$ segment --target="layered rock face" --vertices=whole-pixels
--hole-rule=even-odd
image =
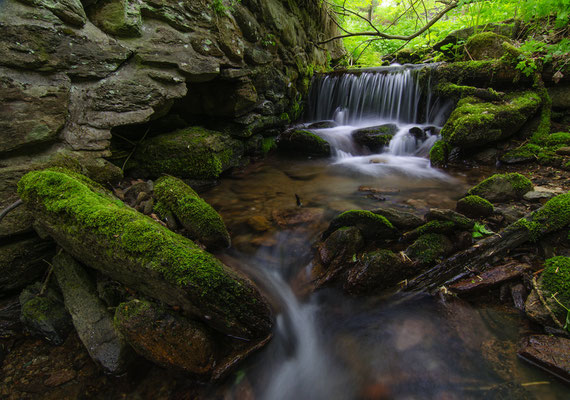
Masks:
[[[17,200],[16,183],[26,172],[50,165],[61,153],[84,160],[110,156],[112,138],[128,130],[128,143],[138,143],[144,138],[158,142],[154,137],[188,127],[201,126],[200,142],[195,140],[196,133],[184,140],[192,139],[193,153],[200,154],[214,146],[221,159],[217,162],[215,171],[208,171],[203,178],[191,170],[181,174],[201,179],[215,178],[224,170],[240,163],[250,143],[261,143],[261,134],[270,135],[298,115],[301,96],[307,89],[311,73],[342,54],[342,49],[335,44],[324,47],[314,45],[321,38],[334,33],[335,27],[318,1],[252,0],[214,2],[201,0],[179,2],[172,0],[5,0],[0,3],[0,178],[0,210]],[[30,215],[21,207],[2,220],[0,253],[9,257],[12,251],[6,244],[39,239],[32,231]],[[152,170],[151,165],[140,165],[146,148],[140,146],[143,153],[130,158],[137,168]],[[208,136],[209,129],[216,131],[213,139]]]

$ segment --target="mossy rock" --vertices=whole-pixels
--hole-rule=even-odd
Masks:
[[[508,95],[503,102],[486,102],[474,97],[467,97],[460,100],[440,133],[445,141],[451,145],[464,149],[478,147],[507,138],[519,131],[523,126],[537,111],[542,102],[540,96],[534,92],[530,91]]]
[[[332,220],[328,228],[323,234],[323,238],[326,238],[339,228],[347,226],[354,226],[360,229],[366,240],[374,241],[381,240],[389,240],[397,238],[398,234],[397,230],[394,227],[384,216],[376,214],[370,211],[362,210],[350,210],[340,214]]]
[[[411,241],[416,239],[421,236],[429,233],[433,233],[448,234],[454,231],[457,227],[455,223],[451,221],[432,220],[413,230],[408,232],[403,235],[403,239],[407,241]]]
[[[420,217],[412,213],[404,211],[394,208],[384,208],[382,207],[371,210],[373,213],[384,216],[391,223],[397,228],[403,230],[413,229],[416,228],[424,223],[424,220]]]
[[[41,296],[40,293],[43,285],[39,282],[24,289],[19,298],[21,306],[21,313],[20,320],[27,331],[37,336],[44,338],[55,345],[61,345],[71,331],[72,327],[71,317],[65,308],[60,294],[56,292],[53,288],[48,288]]]
[[[33,211],[37,223],[56,240],[58,244],[83,263],[130,287],[167,304],[180,307],[186,314],[205,319],[207,324],[224,333],[248,339],[267,337],[270,333],[272,324],[269,307],[256,288],[251,282],[226,266],[189,240],[169,230],[150,218],[136,211],[97,187],[95,183],[86,178],[70,172],[50,169],[26,174],[19,182],[18,192],[23,201]]]
[[[536,242],[546,233],[559,230],[570,225],[570,193],[567,193],[558,195],[547,201],[547,203],[542,207],[534,212],[531,219],[523,218],[515,222],[519,227],[523,227],[529,231],[530,235],[530,240]]]
[[[180,222],[189,233],[191,237],[203,243],[209,248],[226,248],[230,246],[230,236],[224,223],[221,217],[210,205],[200,198],[196,192],[189,186],[179,179],[171,176],[165,176],[156,181],[154,189],[154,193],[157,200],[175,215]]]
[[[398,283],[411,276],[414,272],[410,265],[405,264],[401,258],[389,250],[380,250],[363,254],[360,258],[357,265],[349,271],[346,281],[343,288],[350,293],[357,294],[362,294],[369,293],[392,287]]]
[[[133,300],[120,304],[116,309],[114,319],[115,327],[138,354],[152,362],[165,368],[177,369],[201,378],[208,378],[216,363],[216,348],[214,339],[205,325],[197,321],[190,320],[179,314],[157,305],[148,301]]]
[[[308,156],[327,157],[331,155],[331,148],[329,143],[324,139],[312,132],[307,130],[290,130],[282,133],[277,140],[277,146],[280,151]]]
[[[533,185],[531,181],[523,175],[516,173],[509,173],[505,174],[496,174],[484,180],[472,188],[468,192],[469,195],[477,195],[491,202],[503,202],[511,200],[519,200],[523,198],[524,194],[533,189]]]
[[[459,212],[469,217],[474,218],[484,218],[490,216],[494,213],[494,207],[492,203],[481,197],[476,195],[470,195],[461,199],[457,202],[456,209]]]
[[[128,170],[135,168],[153,177],[157,177],[163,174],[168,174],[182,178],[197,179],[205,180],[218,178],[222,172],[239,165],[244,149],[243,143],[224,134],[199,127],[191,127],[154,137],[144,141],[137,149],[132,158],[134,162],[130,162],[127,166]]]
[[[105,32],[111,35],[121,37],[137,37],[141,35],[142,21],[140,6],[138,3],[127,0],[106,0],[97,2],[94,6],[90,8],[89,16],[91,21],[98,27]]]
[[[444,257],[450,254],[453,250],[453,243],[444,235],[436,233],[429,233],[421,236],[410,246],[405,250],[405,254],[414,262],[423,267],[432,265],[439,261]]]
[[[388,145],[398,130],[397,124],[386,124],[363,128],[353,131],[351,135],[354,141],[359,145],[368,147],[371,151],[376,152],[381,151],[383,147]]]
[[[542,286],[546,292],[551,295],[555,294],[557,299],[567,308],[570,308],[570,257],[560,256],[556,256],[545,261],[545,268],[542,277]],[[561,307],[558,308],[562,311]]]
[[[444,209],[432,208],[425,214],[424,218],[428,221],[440,221],[449,222],[453,223],[456,229],[463,230],[471,230],[476,222],[459,213],[449,209]]]
[[[430,150],[429,155],[430,162],[432,166],[439,167],[444,167],[448,164],[449,153],[451,149],[448,143],[440,140],[435,143]]]
[[[503,45],[504,42],[510,43],[510,39],[505,36],[499,35],[493,32],[483,32],[474,35],[469,38],[465,44],[465,58],[468,59],[478,60],[499,59],[505,54],[505,49]]]

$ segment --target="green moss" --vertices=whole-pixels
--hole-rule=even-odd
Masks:
[[[492,203],[485,199],[479,196],[475,195],[469,195],[458,201],[457,206],[457,210],[465,213],[470,216],[486,216],[491,215],[494,211],[494,207]]]
[[[433,166],[437,166],[442,167],[447,165],[449,151],[450,147],[446,142],[442,141],[438,141],[431,147],[429,155],[430,161]]]
[[[373,222],[387,227],[391,229],[394,228],[392,224],[384,216],[372,213],[371,211],[363,210],[349,210],[342,213],[334,219],[336,220],[340,226],[349,225],[351,221],[356,220],[362,220],[360,219],[368,220]]]
[[[23,317],[29,320],[38,321],[36,322],[46,321],[48,318],[48,314],[52,308],[54,302],[48,298],[44,297],[35,297],[25,303],[22,307],[21,312]]]
[[[417,232],[418,236],[429,233],[444,233],[448,232],[452,230],[456,227],[455,223],[451,221],[442,221],[434,220],[428,222],[420,227],[416,228],[415,232]]]
[[[570,133],[568,132],[557,132],[543,137],[543,143],[547,146],[570,146]]]
[[[546,260],[544,272],[542,274],[542,287],[551,295],[555,295],[557,300],[561,302],[565,307],[570,308],[570,257],[557,256]]]
[[[563,228],[570,223],[570,193],[566,193],[557,196],[549,200],[544,206],[533,213],[531,222],[524,218],[520,219],[516,224],[527,229],[530,234],[530,240],[537,242],[544,233],[558,230]]]
[[[332,220],[329,227],[323,234],[324,238],[328,237],[331,234],[338,229],[344,227],[349,227],[354,226],[360,229],[364,237],[370,240],[380,240],[393,238],[397,235],[397,231],[391,223],[385,217],[366,210],[349,210],[342,213]]]
[[[484,180],[468,191],[468,195],[478,195],[482,197],[486,197],[485,193],[487,193],[494,190],[497,183],[501,181],[507,181],[516,193],[518,195],[522,196],[533,188],[532,182],[524,176],[518,173],[508,173],[506,174],[496,174]]]
[[[150,302],[141,300],[130,300],[132,301],[120,303],[117,307],[114,316],[114,321],[115,327],[122,321],[127,321],[131,318],[135,317],[142,314],[151,308],[152,306]]]
[[[265,155],[276,148],[276,141],[274,137],[267,137],[269,138],[264,138],[262,139],[261,150],[263,155]]]
[[[476,147],[508,137],[520,129],[529,117],[533,115],[541,104],[541,98],[534,92],[530,91],[511,95],[505,97],[505,101],[499,102],[485,102],[475,97],[466,97],[460,100],[442,130],[441,135],[449,144],[465,148]]]
[[[209,247],[229,247],[230,243],[230,237],[225,225],[221,217],[211,206],[201,199],[195,191],[181,180],[171,176],[164,176],[156,181],[154,191],[157,200],[161,203],[161,207],[165,207],[172,212],[189,232],[191,236],[206,244]]]
[[[192,127],[180,130],[151,138],[141,144],[133,157],[137,164],[154,176],[159,176],[166,173],[184,178],[199,179],[216,179],[226,169],[232,166],[232,161],[237,155],[237,150],[242,146],[240,142],[218,132],[212,131],[199,127]]]
[[[419,237],[406,251],[406,255],[413,260],[423,265],[428,265],[433,263],[445,256],[450,250],[451,244],[448,238],[442,234],[434,233],[429,233]]]
[[[119,200],[102,191],[95,191],[90,188],[98,186],[87,178],[62,170],[45,170],[31,172],[22,177],[18,185],[18,194],[25,203],[37,210],[45,218],[49,218],[50,223],[57,224],[59,230],[73,237],[90,237],[95,238],[94,246],[110,258],[119,253],[141,266],[140,276],[144,276],[146,269],[159,273],[168,282],[176,286],[189,287],[199,291],[201,296],[222,305],[222,309],[228,316],[248,313],[248,305],[254,295],[250,289],[231,277],[217,259],[202,250],[191,241],[172,232],[148,217],[127,206]]]

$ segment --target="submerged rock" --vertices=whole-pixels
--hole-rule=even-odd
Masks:
[[[216,350],[215,341],[204,324],[184,318],[183,316],[147,301],[133,300],[126,303],[121,303],[116,310],[114,320],[115,325],[125,339],[139,355],[163,367],[179,369],[197,376],[206,377],[211,373],[216,363]]]
[[[359,129],[352,132],[352,138],[359,145],[368,147],[371,151],[376,152],[381,151],[383,147],[388,145],[395,134],[397,133],[398,129],[397,125],[393,124],[386,124]]]
[[[570,381],[570,339],[548,335],[532,335],[522,340],[518,353],[519,357],[543,369],[552,374],[561,378],[566,381]]]
[[[508,173],[506,174],[496,174],[484,180],[472,188],[468,192],[469,195],[477,195],[491,202],[504,202],[510,200],[518,200],[523,198],[524,194],[532,190],[533,186],[532,182],[527,178],[520,174],[516,173]]]
[[[20,295],[21,312],[20,321],[27,331],[43,338],[56,345],[61,345],[64,341],[72,328],[72,324],[71,317],[64,305],[61,295],[51,288],[47,288],[46,292],[41,294],[42,286],[40,282],[25,289]]]
[[[224,134],[199,127],[193,127],[157,136],[144,141],[137,149],[133,156],[135,163],[131,163],[128,167],[130,169],[135,168],[148,173],[152,178],[165,174],[170,174],[181,178],[200,179],[217,179],[221,173],[232,167],[237,166],[244,151],[243,143]]]
[[[189,186],[179,179],[171,176],[166,176],[157,180],[154,189],[155,196],[159,202],[160,206],[156,207],[160,213],[161,208],[165,208],[173,213],[184,227],[190,233],[191,237],[203,243],[209,248],[225,248],[230,246],[230,236],[224,223],[221,217],[210,205],[200,198],[196,192]]]
[[[108,312],[106,307],[98,297],[95,285],[88,273],[73,257],[66,253],[62,253],[53,258],[53,268],[64,297],[65,306],[72,316],[73,324],[80,338],[93,360],[109,373],[118,374],[124,372],[133,355],[131,350],[114,329],[112,316]]]
[[[305,130],[291,130],[284,132],[278,137],[277,142],[278,149],[287,152],[304,155],[323,157],[328,157],[331,153],[331,148],[328,142],[312,132]]]
[[[249,280],[232,270],[188,240],[122,203],[86,177],[63,170],[52,169],[28,173],[20,180],[18,191],[20,196],[32,211],[38,223],[67,251],[85,264],[124,284],[130,288],[174,306],[178,306],[188,315],[194,315],[221,332],[247,339],[265,338],[270,334],[272,323],[269,307],[256,288]]]

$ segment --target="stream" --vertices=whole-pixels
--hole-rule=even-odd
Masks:
[[[420,69],[392,68],[362,73],[319,77],[312,84],[307,121],[335,121],[335,126],[312,130],[331,144],[334,153],[327,159],[296,159],[275,155],[253,164],[240,173],[222,180],[220,185],[204,194],[203,198],[221,213],[232,235],[232,249],[220,256],[228,265],[238,265],[259,284],[277,311],[274,337],[270,344],[252,358],[226,387],[228,399],[245,385],[255,398],[265,400],[294,399],[463,399],[514,398],[563,399],[568,389],[546,374],[516,359],[516,344],[529,325],[514,308],[493,304],[471,306],[464,302],[442,302],[428,296],[416,297],[411,301],[396,293],[386,293],[365,297],[350,297],[334,287],[305,295],[298,285],[311,267],[311,246],[335,215],[349,209],[370,209],[388,206],[423,214],[431,207],[452,208],[480,173],[445,172],[431,167],[426,157],[448,115],[450,105],[430,95],[429,85],[420,86],[417,79]],[[388,123],[397,125],[397,131],[388,146],[375,154],[354,144],[351,134],[357,129]],[[419,139],[409,133],[415,126],[426,133]]]

